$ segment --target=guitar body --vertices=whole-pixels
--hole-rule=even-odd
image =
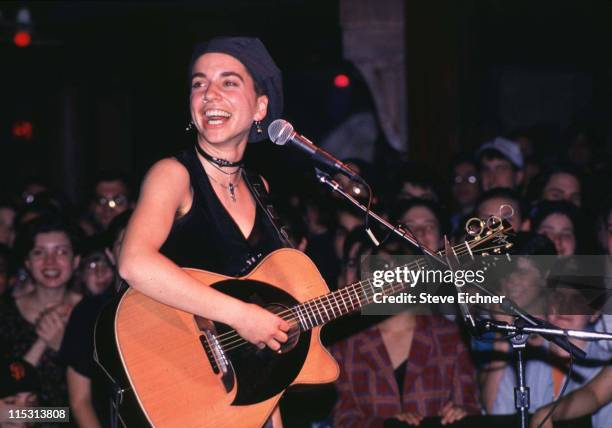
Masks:
[[[121,421],[125,426],[186,427],[261,427],[270,416],[286,388],[296,384],[312,384],[333,382],[339,374],[338,365],[319,340],[320,327],[293,335],[280,354],[246,343],[226,325],[201,318],[157,302],[130,288],[100,316],[96,330],[96,358],[108,375],[124,392],[119,411]],[[194,269],[184,269],[204,286],[213,287],[226,294],[265,307],[274,312],[282,312],[296,304],[328,293],[327,286],[311,260],[297,250],[282,249],[269,254],[249,275],[238,279]]]

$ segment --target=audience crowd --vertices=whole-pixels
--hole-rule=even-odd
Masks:
[[[373,186],[372,209],[412,233],[423,247],[442,251],[446,237],[455,245],[469,237],[464,226],[469,218],[499,216],[512,225],[512,260],[500,268],[499,279],[485,285],[510,298],[531,314],[563,328],[611,331],[612,320],[606,292],[612,282],[612,164],[595,142],[580,134],[555,153],[544,153],[527,131],[485,141],[475,152],[456,154],[448,168],[451,178],[443,183],[425,166],[409,162],[394,171],[379,171],[362,160],[346,160]],[[72,426],[109,427],[110,390],[93,358],[93,334],[97,313],[123,288],[115,266],[135,196],[131,181],[140,179],[109,170],[97,176],[86,204],[78,211],[42,178],[30,179],[19,188],[4,188],[0,208],[0,415],[10,406],[70,406]],[[351,315],[327,325],[322,338],[341,366],[340,377],[328,394],[317,392],[319,408],[305,412],[293,403],[304,397],[290,392],[282,403],[285,426],[383,427],[395,419],[416,426],[426,417],[439,417],[443,425],[471,415],[513,414],[516,379],[512,349],[507,337],[492,332],[473,338],[457,317],[444,311],[425,315],[407,311],[388,316]],[[275,194],[276,207],[296,248],[312,258],[332,291],[360,280],[363,255],[417,255],[422,252],[365,220],[363,213],[322,187],[304,182],[304,187]],[[594,427],[609,428],[612,417],[611,342],[571,341],[587,353],[584,359],[575,359],[570,376],[568,352],[533,335],[528,342],[526,371],[534,423],[542,421],[557,398],[561,401],[548,421],[589,416]],[[593,284],[567,280],[584,269],[569,256],[588,256],[602,263],[595,294]],[[343,177],[336,177],[347,191],[364,203],[368,201],[368,189]],[[478,308],[480,316],[512,322],[497,304]],[[530,256],[551,256],[550,265],[535,264]],[[375,245],[366,229],[379,239]],[[0,426],[16,426],[0,419]]]

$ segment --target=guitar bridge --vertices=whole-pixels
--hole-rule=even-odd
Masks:
[[[206,353],[208,359],[215,374],[221,374],[220,379],[227,393],[233,389],[235,376],[231,363],[228,358],[216,335],[216,330],[214,324],[209,320],[196,316],[194,317],[199,330],[203,333],[199,338],[202,345]]]

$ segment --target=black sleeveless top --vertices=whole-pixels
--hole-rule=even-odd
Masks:
[[[159,251],[181,267],[197,268],[230,276],[242,276],[251,271],[263,257],[284,245],[275,226],[258,200],[257,195],[253,195],[256,201],[256,209],[255,222],[252,230],[246,239],[233,219],[219,200],[196,154],[195,149],[191,148],[179,154],[176,159],[184,165],[189,173],[193,196],[192,206],[187,214],[175,220],[169,235]],[[252,190],[253,180],[262,179],[258,176],[251,176],[243,172],[243,181]]]

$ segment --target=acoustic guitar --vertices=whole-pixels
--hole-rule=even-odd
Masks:
[[[94,358],[114,384],[117,391],[117,411],[120,423],[129,427],[234,427],[247,428],[264,426],[285,390],[291,385],[328,383],[333,382],[339,374],[339,366],[320,342],[320,327],[337,318],[358,310],[373,301],[373,293],[393,294],[403,290],[406,285],[401,283],[375,288],[369,278],[330,293],[314,263],[301,252],[291,249],[280,249],[268,255],[247,276],[235,278],[195,269],[184,269],[187,273],[208,287],[244,301],[257,304],[277,314],[290,323],[289,338],[279,353],[250,344],[227,325],[190,314],[158,302],[131,288],[103,310],[96,325]],[[507,239],[507,232],[512,229],[501,221],[484,221],[473,219],[479,222],[479,230],[469,229],[470,239],[451,249],[455,255],[473,258],[475,254],[500,253],[511,245]],[[426,262],[424,258],[407,267],[418,270]]]

